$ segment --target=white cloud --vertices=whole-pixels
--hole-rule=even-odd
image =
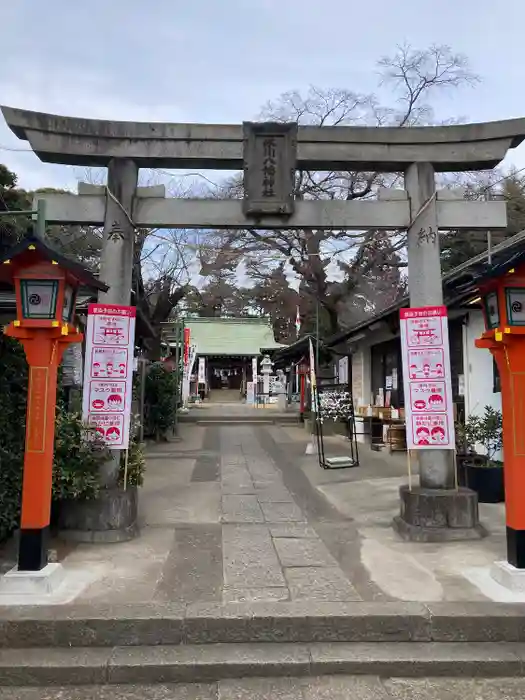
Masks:
[[[142,0],[127,0],[124,12],[119,3],[96,0],[85,3],[57,0],[39,3],[34,0],[18,0],[3,7],[1,29],[2,61],[0,65],[0,103],[24,108],[85,117],[153,121],[238,122],[256,117],[262,104],[288,89],[305,89],[311,84],[345,87],[361,92],[376,90],[375,60],[405,40],[422,48],[434,42],[445,43],[470,56],[474,69],[485,78],[476,90],[458,91],[452,98],[442,94],[435,106],[440,118],[464,113],[472,122],[521,116],[525,112],[521,90],[521,33],[525,18],[524,0],[507,0],[504,13],[497,13],[491,0],[445,0],[422,11],[419,0],[394,3],[389,0],[376,0],[372,17],[369,6],[335,0],[327,5],[314,0],[192,0],[156,0],[146,5]],[[74,187],[77,178],[72,168],[41,164],[34,156],[18,151],[0,150],[0,160],[19,173],[22,186],[31,187],[48,185]],[[0,147],[25,148],[0,122]],[[525,146],[510,154],[511,161],[525,166]],[[490,50],[482,37],[490,37]]]

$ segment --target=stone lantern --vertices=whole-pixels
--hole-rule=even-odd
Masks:
[[[270,391],[270,377],[272,370],[273,364],[268,355],[264,355],[261,361],[261,372],[263,379],[263,393],[266,402],[268,400]]]

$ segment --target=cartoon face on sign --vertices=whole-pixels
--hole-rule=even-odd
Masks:
[[[416,432],[416,444],[423,445],[430,445],[430,431],[425,427],[419,427]]]
[[[444,358],[442,349],[434,349],[433,348],[418,350],[409,350],[409,379],[423,379],[444,378]]]
[[[410,383],[410,395],[411,407],[413,411],[432,411],[441,412],[445,410],[446,406],[445,395],[446,397],[446,387],[444,381],[437,381],[431,380],[429,381],[418,381]]]
[[[116,426],[111,426],[106,432],[106,440],[110,442],[116,442],[120,440],[120,431],[118,427]]]
[[[89,387],[89,400],[90,410],[99,413],[108,411],[115,412],[121,412],[125,410],[126,396],[126,386],[124,381],[105,379],[97,379],[91,381]]]
[[[442,407],[444,402],[442,396],[438,394],[433,394],[428,398],[428,403],[429,407]]]
[[[412,419],[413,441],[414,445],[422,447],[429,447],[441,445],[445,446],[449,444],[450,438],[447,425],[447,416],[444,414],[434,415],[430,412],[425,414],[413,415]]]
[[[445,431],[441,426],[437,426],[431,429],[431,438],[434,443],[443,443],[445,440]]]
[[[110,394],[107,400],[108,406],[110,408],[121,408],[123,403],[122,397],[118,394]]]

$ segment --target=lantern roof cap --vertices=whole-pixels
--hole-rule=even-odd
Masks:
[[[10,261],[14,261],[18,258],[24,257],[28,258],[29,252],[35,250],[47,261],[54,261],[65,270],[81,284],[86,287],[94,290],[107,291],[110,287],[100,280],[82,265],[65,256],[54,247],[34,234],[31,233],[0,256],[0,280],[6,280],[11,277],[11,273],[10,266],[4,266],[3,263]]]

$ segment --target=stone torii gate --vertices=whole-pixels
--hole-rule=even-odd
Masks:
[[[129,304],[135,228],[319,229],[358,230],[375,229],[408,230],[408,265],[410,306],[440,306],[443,301],[438,230],[492,230],[506,227],[506,204],[500,201],[475,202],[462,200],[462,194],[436,190],[435,173],[493,169],[503,160],[509,148],[517,147],[525,137],[525,119],[438,127],[320,127],[273,123],[245,123],[241,125],[216,125],[120,122],[66,117],[2,107],[5,120],[17,137],[28,142],[42,162],[108,167],[108,187],[79,186],[79,194],[55,194],[37,195],[46,201],[47,222],[105,226],[100,278],[111,282],[111,289],[100,297],[109,303]],[[296,169],[315,171],[355,171],[404,172],[405,190],[381,190],[376,201],[295,201],[294,178]],[[244,170],[244,200],[165,199],[163,188],[137,188],[138,168]],[[430,520],[434,511],[438,522],[444,511],[465,510],[465,536],[477,536],[477,504],[456,491],[452,450],[425,450],[419,452],[420,486],[402,498],[424,499]],[[406,535],[418,539],[423,535],[409,520]],[[404,507],[408,520],[417,507]],[[444,525],[441,538],[449,539],[451,534]]]

